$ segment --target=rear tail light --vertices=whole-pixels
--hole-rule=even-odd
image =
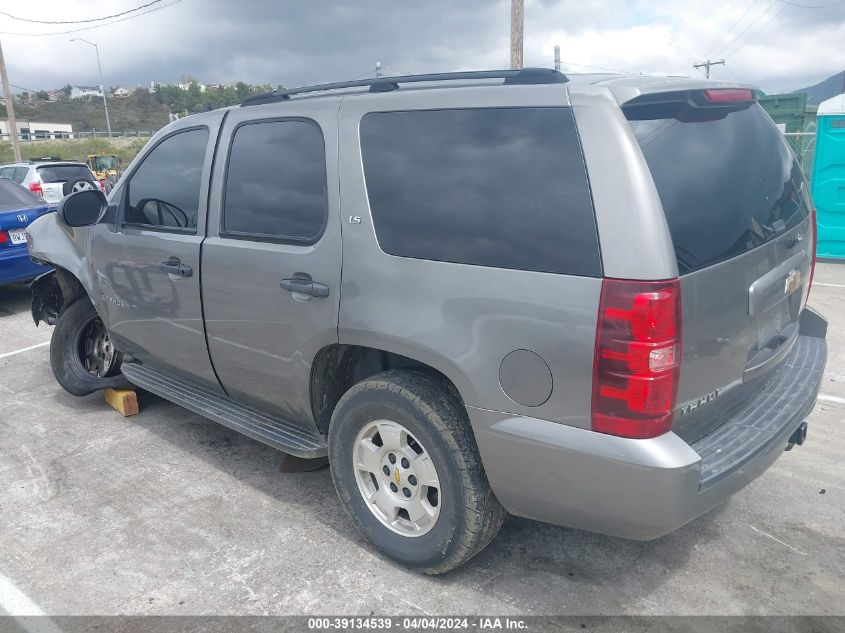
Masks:
[[[657,282],[604,279],[602,285],[595,347],[592,408],[592,427],[594,431],[630,438],[650,438],[668,432],[671,428],[679,381],[681,354],[681,322],[680,283],[678,279]]]
[[[101,180],[97,181],[101,191],[104,192],[106,191],[106,187],[105,182],[104,180]]]
[[[4,230],[0,230],[0,245],[4,245],[8,243],[10,240],[7,231]]]
[[[33,182],[28,185],[29,190],[40,197],[43,197],[43,190],[41,184],[38,182]]]
[[[707,101],[711,103],[734,103],[749,102],[754,100],[754,92],[749,89],[709,89],[704,91],[704,96]]]

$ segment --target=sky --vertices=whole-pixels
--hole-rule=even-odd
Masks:
[[[374,76],[376,61],[381,62],[385,75],[509,67],[510,0],[159,0],[144,10],[147,14],[109,24],[93,23],[54,25],[28,23],[15,18],[60,21],[93,19],[129,10],[154,0],[32,0],[28,2],[0,2],[0,21],[0,35],[11,83],[23,89],[48,89],[70,84],[93,85],[99,83],[94,47],[70,38],[83,38],[98,44],[106,86],[175,82],[188,75],[207,83],[237,82],[291,86]],[[554,45],[560,45],[564,72],[617,71],[695,76],[704,74],[691,65],[706,59],[726,59],[726,65],[712,67],[713,78],[750,82],[770,93],[803,88],[845,69],[845,0],[525,0],[524,65],[552,67]],[[94,28],[73,33],[43,35],[98,25]]]

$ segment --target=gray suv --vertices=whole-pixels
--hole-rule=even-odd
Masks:
[[[794,156],[748,86],[690,79],[603,75],[565,76],[552,70],[524,70],[382,78],[279,91],[250,98],[240,106],[183,118],[160,131],[128,168],[107,199],[97,190],[65,197],[57,215],[38,219],[29,229],[32,257],[57,269],[33,283],[33,317],[55,325],[50,354],[54,374],[65,390],[77,396],[128,382],[298,458],[304,469],[328,460],[340,500],[363,535],[382,553],[418,571],[440,574],[464,563],[494,539],[506,513],[627,538],[654,540],[716,506],[765,470],[784,450],[803,442],[826,362],[826,320],[806,306],[814,264],[815,224],[806,182]]]

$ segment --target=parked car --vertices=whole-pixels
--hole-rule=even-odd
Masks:
[[[27,161],[7,164],[0,166],[0,178],[6,178],[11,179],[27,188],[34,193],[54,205],[64,196],[74,192],[98,188],[105,191],[104,184],[98,181],[85,163],[70,161],[65,161],[55,158],[43,158]]]
[[[52,210],[46,202],[31,192],[10,180],[0,177],[0,286],[29,280],[50,271],[48,267],[34,263],[29,256],[27,246],[26,229],[32,221]]]
[[[339,497],[360,532],[384,554],[423,573],[442,573],[466,562],[494,538],[506,513],[632,539],[652,539],[672,531],[717,505],[764,471],[786,449],[803,442],[826,362],[826,320],[807,306],[814,265],[815,225],[806,183],[790,149],[747,85],[692,79],[634,76],[565,76],[552,70],[533,69],[388,78],[279,91],[247,99],[242,105],[174,121],[155,136],[128,168],[107,200],[98,190],[76,193],[60,203],[58,216],[40,219],[29,228],[33,257],[58,269],[34,283],[34,320],[55,324],[50,354],[55,376],[64,389],[77,396],[127,381],[305,461],[327,457]]]

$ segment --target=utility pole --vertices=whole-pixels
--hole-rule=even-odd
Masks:
[[[382,75],[382,66],[380,61],[376,61],[375,68],[375,73],[376,77],[381,77]]]
[[[2,80],[3,95],[5,99],[8,117],[10,138],[13,148],[14,161],[18,162],[21,161],[21,154],[14,111],[13,95],[10,90],[4,56],[3,57],[2,45],[0,45],[0,77]]]
[[[98,45],[82,38],[72,38],[70,42],[78,41],[92,45],[95,49],[97,59],[100,82],[100,88],[102,95],[108,132],[108,135],[111,139],[112,133],[107,104],[105,88],[104,87],[98,47]]]
[[[511,0],[511,24],[510,51],[511,69],[523,69],[523,41],[524,5],[523,0]]]
[[[693,68],[698,69],[703,67],[705,68],[706,78],[709,79],[710,77],[710,70],[711,66],[720,65],[724,65],[726,60],[722,59],[717,61],[712,61],[708,59],[707,61],[699,63],[693,64]]]
[[[560,45],[554,45],[554,68],[557,72],[561,70],[560,49]]]

